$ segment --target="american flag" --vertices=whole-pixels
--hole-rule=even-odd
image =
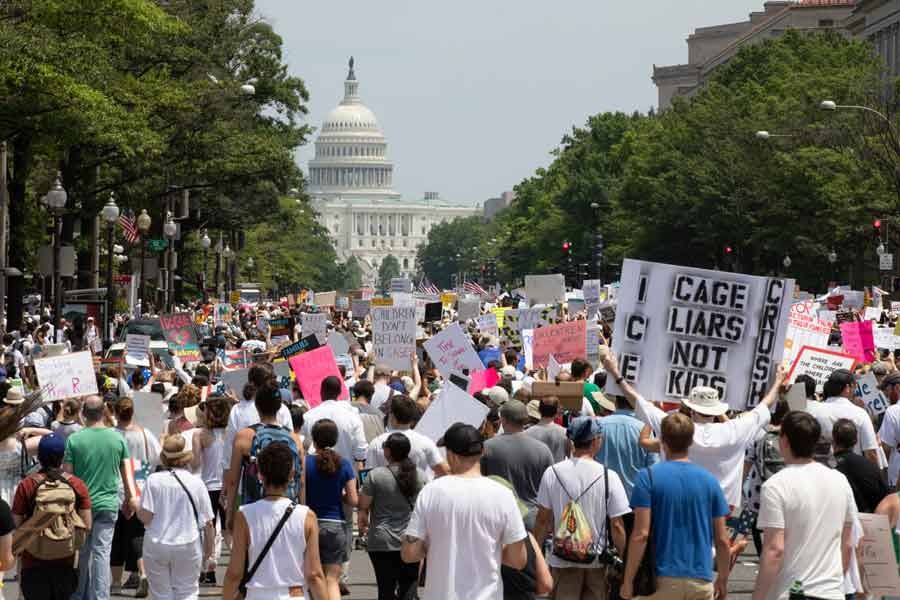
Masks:
[[[441,295],[441,290],[427,279],[423,277],[417,286],[417,292],[428,295]]]
[[[463,285],[463,289],[467,292],[478,295],[483,296],[489,296],[488,292],[481,287],[478,283],[469,281],[465,281]]]
[[[133,244],[140,238],[133,212],[129,210],[122,212],[119,217],[119,223],[122,228],[125,240],[130,243]]]

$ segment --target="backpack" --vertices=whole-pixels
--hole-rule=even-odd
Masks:
[[[760,470],[760,476],[761,482],[765,482],[776,473],[783,469],[785,465],[779,444],[779,432],[775,431],[766,431],[762,439],[758,441],[756,450],[757,452],[757,463]]]
[[[15,550],[16,554],[26,551],[37,560],[49,561],[67,558],[76,554],[86,539],[88,532],[84,522],[76,510],[77,496],[67,476],[54,469],[42,476],[33,477],[42,479],[36,487],[33,503],[34,510],[32,516],[16,530]]]
[[[294,465],[294,477],[288,487],[288,497],[293,501],[297,501],[299,497],[301,472],[300,455],[298,447],[290,432],[286,429],[276,425],[255,424],[251,428],[255,433],[251,446],[249,458],[245,459],[242,477],[242,505],[251,503],[261,499],[264,495],[263,486],[258,477],[259,473],[256,461],[256,457],[261,450],[272,443],[282,443],[288,446],[292,453]]]
[[[551,466],[558,481],[563,490],[569,498],[569,502],[564,506],[552,540],[552,553],[559,558],[570,562],[582,564],[591,564],[596,560],[599,554],[597,539],[589,523],[579,502],[582,497],[601,479],[605,479],[607,472],[605,465],[602,475],[598,476],[576,499],[566,489],[555,468]]]

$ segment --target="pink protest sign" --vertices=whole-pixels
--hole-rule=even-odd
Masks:
[[[332,350],[330,346],[323,346],[314,350],[290,357],[289,362],[291,368],[295,374],[303,396],[311,409],[321,403],[321,383],[328,376],[336,376],[341,382],[342,391],[338,399],[343,400],[349,400],[349,394],[338,369]]]
[[[549,355],[553,355],[559,364],[571,363],[575,358],[586,358],[586,329],[587,322],[583,320],[578,320],[541,327],[534,330],[533,361],[534,368],[547,367],[549,360]]]
[[[860,362],[870,362],[875,360],[875,345],[872,321],[865,321],[861,322],[849,322],[841,323],[840,328],[845,352]]]
[[[474,394],[487,388],[495,386],[500,380],[499,373],[493,368],[485,370],[472,372],[469,375],[469,381],[468,394]]]

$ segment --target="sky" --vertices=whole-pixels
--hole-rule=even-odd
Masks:
[[[284,59],[293,75],[303,78],[310,93],[308,123],[318,129],[325,115],[342,100],[348,58],[353,54],[362,100],[375,113],[388,141],[388,157],[394,161],[394,187],[408,200],[421,199],[426,191],[438,192],[443,200],[474,204],[498,196],[552,161],[550,153],[572,127],[584,124],[589,116],[606,111],[645,112],[658,101],[651,77],[653,66],[687,63],[686,37],[697,27],[746,20],[750,11],[762,9],[763,0],[650,0],[640,1],[586,0],[456,0],[447,3],[428,0],[306,0],[257,0],[257,11],[284,40]],[[303,169],[313,154],[312,139],[296,156]]]

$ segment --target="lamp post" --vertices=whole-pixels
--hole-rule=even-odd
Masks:
[[[208,233],[204,230],[203,236],[201,239],[201,244],[203,248],[204,255],[203,256],[203,265],[202,282],[204,303],[208,302],[207,281],[208,252],[211,245],[211,240],[208,235]]]
[[[114,228],[119,216],[119,208],[115,202],[115,195],[111,192],[108,200],[101,211],[101,216],[107,225],[107,256],[106,283],[107,287],[106,292],[106,315],[103,336],[109,344],[113,341],[109,326],[113,323],[114,303],[113,259],[114,249]]]
[[[57,172],[53,186],[43,198],[43,202],[54,221],[53,238],[53,274],[54,306],[53,317],[54,335],[58,335],[62,303],[62,289],[60,273],[61,225],[61,218],[65,211],[67,200],[67,194],[61,183],[61,172]]]
[[[253,280],[254,278],[254,274],[253,276],[255,264],[254,260],[252,256],[250,256],[247,261],[248,279]]]
[[[226,302],[228,299],[228,295],[231,290],[233,282],[231,281],[229,276],[230,272],[229,265],[230,260],[234,257],[234,251],[230,247],[230,246],[227,242],[224,249],[222,252],[222,256],[225,261],[224,266],[225,266]]]
[[[591,271],[594,279],[601,279],[604,244],[603,234],[600,230],[600,204],[597,202],[592,202],[590,205],[593,211],[595,236],[593,248],[593,263]]]
[[[835,265],[838,258],[837,254],[834,249],[831,249],[827,256],[827,260],[831,266],[832,276],[832,280],[836,279]]]
[[[172,312],[172,307],[174,296],[174,265],[173,261],[174,257],[174,241],[177,231],[177,227],[173,219],[172,213],[168,211],[163,230],[164,235],[168,242],[166,254],[165,308],[168,312]]]
[[[137,226],[140,233],[141,247],[141,264],[140,277],[139,296],[141,308],[141,316],[146,310],[145,288],[146,272],[145,274],[146,242],[146,236],[150,229],[152,221],[146,209],[143,209],[137,220]]]
[[[220,287],[221,255],[223,250],[222,241],[222,235],[220,231],[219,239],[215,249],[216,258],[215,271],[215,289],[216,301],[218,302],[220,298]]]
[[[782,261],[782,264],[785,270],[791,269],[790,268],[792,264],[792,260],[789,255],[785,255],[785,256]]]

